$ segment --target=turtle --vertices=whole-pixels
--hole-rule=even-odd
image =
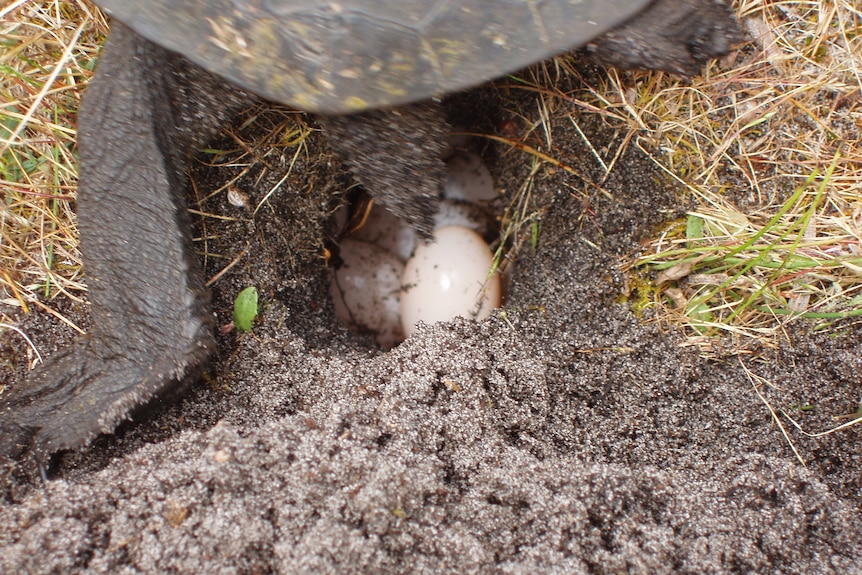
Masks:
[[[18,470],[24,460],[44,464],[57,451],[84,447],[99,433],[110,433],[133,411],[193,380],[214,350],[213,320],[199,263],[192,250],[184,197],[187,183],[186,164],[192,150],[244,108],[263,98],[314,113],[359,182],[393,211],[427,236],[443,176],[442,148],[449,128],[440,109],[440,98],[583,45],[600,62],[662,69],[683,75],[695,74],[705,59],[728,51],[737,38],[737,25],[727,5],[716,0],[150,0],[96,0],[114,20],[93,79],[84,96],[78,119],[80,174],[77,213],[93,320],[92,331],[56,353],[2,398],[0,422],[0,461]]]

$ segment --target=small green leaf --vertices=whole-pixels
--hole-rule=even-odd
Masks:
[[[239,293],[235,301],[234,312],[234,325],[240,331],[247,332],[252,330],[252,324],[258,312],[258,292],[256,287],[252,286],[244,289]]]

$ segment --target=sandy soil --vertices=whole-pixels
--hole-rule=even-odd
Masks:
[[[858,571],[862,548],[862,519],[859,507],[862,455],[856,428],[814,439],[781,422],[807,465],[801,465],[765,403],[793,414],[809,432],[834,427],[831,415],[854,411],[862,391],[862,328],[849,322],[839,337],[816,336],[799,327],[780,350],[752,349],[745,355],[707,361],[680,345],[681,337],[636,318],[620,297],[626,283],[619,264],[657,224],[685,212],[672,185],[631,145],[604,186],[612,200],[559,167],[543,166],[532,177],[532,206],[542,214],[537,246],[525,241],[515,256],[507,307],[482,323],[460,320],[426,327],[389,353],[374,349],[370,336],[349,332],[334,321],[323,247],[335,250],[337,236],[331,216],[350,180],[315,133],[285,182],[258,212],[229,205],[223,192],[199,205],[203,212],[234,218],[199,220],[196,233],[209,278],[244,250],[242,260],[214,285],[214,309],[220,325],[229,323],[233,297],[244,286],[257,285],[263,313],[252,334],[221,334],[219,357],[180,402],[156,408],[83,452],[59,456],[47,484],[19,492],[17,503],[0,503],[0,572],[11,573],[847,573]],[[531,97],[501,88],[476,93],[456,103],[452,113],[467,130],[498,133],[534,103]],[[275,148],[236,183],[255,206],[293,163],[295,148]],[[530,156],[489,144],[481,149],[507,202],[530,177]],[[554,157],[598,181],[602,173],[561,109],[553,118]],[[200,165],[195,175],[197,199],[205,197],[241,169]],[[63,345],[72,335],[46,315],[39,349]],[[579,118],[598,142],[625,136],[593,115]],[[0,344],[23,365],[23,345],[8,338]],[[282,112],[266,112],[255,130],[262,130]]]

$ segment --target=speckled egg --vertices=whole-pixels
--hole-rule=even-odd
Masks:
[[[393,254],[373,244],[352,239],[345,239],[340,246],[340,256],[343,263],[333,274],[331,285],[331,296],[335,305],[336,316],[344,323],[354,328],[374,333],[377,342],[385,349],[392,348],[404,339],[400,318],[400,293],[404,264]]]

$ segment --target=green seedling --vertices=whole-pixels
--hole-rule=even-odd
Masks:
[[[239,331],[248,332],[252,330],[252,324],[258,313],[258,292],[256,287],[252,286],[244,289],[239,293],[235,301],[234,310],[234,325]]]

